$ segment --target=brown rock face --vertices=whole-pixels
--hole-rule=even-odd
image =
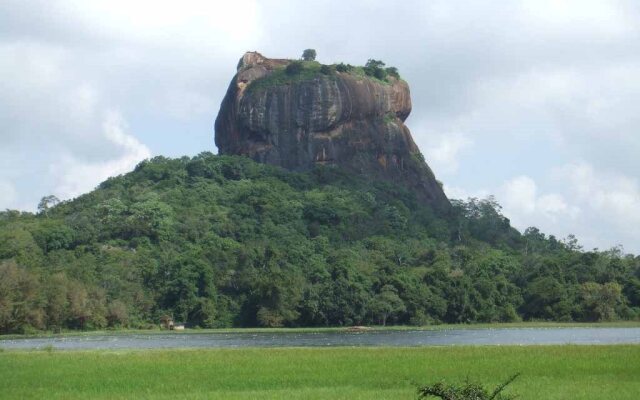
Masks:
[[[254,51],[244,54],[238,65],[238,70],[229,87],[215,122],[215,141],[220,154],[246,155],[259,162],[278,165],[291,170],[308,170],[317,165],[337,165],[348,170],[377,179],[384,179],[403,184],[415,191],[420,199],[441,210],[449,209],[449,201],[419,151],[404,121],[411,112],[411,102],[408,84],[404,81],[390,77],[384,82],[354,72],[339,72],[321,73],[317,65],[310,64],[299,74],[287,75],[284,70],[291,60],[269,59]]]

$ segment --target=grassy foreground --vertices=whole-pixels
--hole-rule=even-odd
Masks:
[[[620,345],[616,346],[520,346],[388,348],[309,348],[190,350],[47,352],[4,351],[0,353],[0,398],[19,398],[78,399],[82,398],[115,399],[133,398],[190,399],[412,399],[416,397],[414,383],[429,383],[443,378],[450,382],[462,382],[466,377],[495,385],[517,371],[523,375],[510,386],[510,391],[518,393],[521,399],[636,399],[640,390],[640,346]]]

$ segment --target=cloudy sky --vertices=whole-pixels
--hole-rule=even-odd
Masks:
[[[363,64],[370,57],[397,67],[411,86],[414,109],[407,123],[423,153],[451,198],[495,196],[514,225],[520,230],[533,225],[562,239],[573,232],[585,247],[605,249],[622,243],[626,251],[640,253],[640,5],[637,1],[555,0],[489,1],[424,0],[384,1],[277,1],[47,0],[3,0],[0,4],[0,208],[34,210],[42,195],[54,194],[65,200],[90,190],[107,177],[131,170],[140,160],[157,155],[173,156],[193,155],[206,150],[215,152],[213,122],[238,60],[245,51],[257,50],[270,57],[298,57],[304,48],[316,48],[319,61]]]

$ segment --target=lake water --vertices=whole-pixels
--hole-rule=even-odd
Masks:
[[[356,333],[344,332],[298,333],[203,333],[129,334],[97,335],[42,338],[0,339],[0,348],[9,349],[37,349],[51,346],[56,349],[72,350],[79,349],[145,349],[168,348],[228,348],[251,347],[317,347],[358,346],[433,346],[456,345],[525,345],[570,344],[584,345],[601,344],[640,344],[640,328],[502,328],[500,329],[460,329],[424,331],[369,331]]]

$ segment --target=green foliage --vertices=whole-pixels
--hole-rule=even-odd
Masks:
[[[526,287],[525,292],[523,309],[525,316],[533,319],[552,320],[565,320],[570,319],[571,304],[568,300],[568,294],[565,287],[553,276],[542,276],[531,281]]]
[[[36,276],[32,273],[20,267],[11,261],[0,263],[0,333],[13,332],[23,332],[30,327],[38,329],[44,328],[44,316],[39,304],[39,292],[40,284]]]
[[[369,59],[365,65],[364,70],[366,75],[375,77],[377,79],[381,80],[385,80],[387,76],[387,71],[384,69],[385,63],[379,60]]]
[[[332,74],[334,70],[332,66],[326,65],[321,65],[320,69],[320,73],[325,74],[323,75],[328,75]]]
[[[490,392],[488,389],[484,388],[482,384],[475,382],[467,382],[461,385],[447,384],[443,382],[439,382],[434,384],[421,387],[418,390],[419,398],[438,397],[444,400],[508,400],[517,398],[513,395],[508,395],[502,394],[503,390],[520,375],[516,374]]]
[[[340,63],[335,66],[336,71],[346,73],[344,72],[349,72],[353,70],[354,68],[353,66],[349,64]]]
[[[391,123],[395,121],[397,117],[396,116],[394,113],[389,112],[384,115],[383,120],[384,123]]]
[[[327,76],[322,74],[320,70],[322,66],[321,64],[315,61],[304,61],[292,60],[287,66],[274,69],[270,74],[266,76],[251,82],[247,89],[251,92],[258,91],[277,86],[295,83],[302,82],[314,79],[320,76]]]
[[[176,159],[159,157],[140,163],[133,172],[104,181],[97,190],[36,215],[11,211],[0,212],[0,333],[36,330],[90,329],[158,325],[163,314],[172,316],[176,322],[201,327],[248,326],[338,326],[358,324],[416,324],[492,322],[527,320],[569,320],[587,321],[636,318],[640,309],[640,259],[617,250],[584,252],[573,238],[562,242],[531,227],[521,234],[511,227],[494,198],[454,200],[450,212],[440,215],[419,203],[411,192],[389,183],[368,180],[328,166],[304,173],[289,172],[244,158],[204,154]],[[316,64],[304,61],[305,71]]]
[[[47,215],[49,209],[53,207],[59,203],[61,201],[54,195],[50,195],[43,197],[40,201],[38,205],[38,212],[42,214]]]
[[[584,319],[592,321],[611,321],[618,318],[616,311],[622,304],[622,289],[619,283],[613,282],[608,282],[603,284],[599,284],[595,282],[586,282],[581,285],[580,289],[581,303],[584,309]]]
[[[315,61],[317,54],[315,49],[305,49],[302,54],[302,59],[305,61]]]
[[[285,68],[285,73],[289,75],[296,75],[300,73],[304,68],[303,63],[299,61],[291,61]]]
[[[395,67],[387,67],[385,70],[387,74],[388,75],[393,77],[397,79],[400,79],[400,77],[398,69]]]
[[[385,326],[389,317],[396,317],[400,314],[406,311],[406,307],[404,303],[397,293],[397,289],[391,285],[385,285],[377,295],[373,298],[370,306],[369,307],[374,318],[377,318],[380,325]]]
[[[363,78],[367,77],[375,80],[379,83],[390,85],[389,75],[396,79],[400,78],[397,68],[393,67],[384,68],[385,64],[381,61],[370,59],[364,67],[354,67],[353,65],[341,63],[332,65],[325,65],[315,61],[315,57],[305,57],[303,53],[302,60],[292,60],[284,67],[275,68],[267,75],[251,82],[247,89],[249,92],[262,90],[277,86],[295,83],[311,80],[321,76],[332,79],[336,79],[334,72],[347,73]],[[195,173],[197,168],[202,168],[202,165],[196,164],[190,166],[189,170]],[[308,49],[304,52],[311,51],[315,51],[312,49]]]

